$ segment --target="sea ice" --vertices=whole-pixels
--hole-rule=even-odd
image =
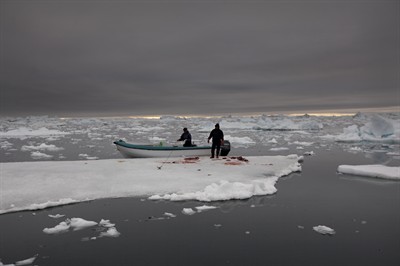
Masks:
[[[37,129],[33,129],[25,127],[21,127],[19,128],[10,130],[6,132],[0,132],[0,137],[5,138],[23,138],[35,136],[44,137],[46,137],[54,135],[65,135],[70,134],[70,133],[57,130],[51,130],[44,127]]]
[[[328,139],[332,139],[339,142],[353,142],[368,141],[377,142],[396,143],[400,143],[400,129],[398,125],[398,121],[393,120],[384,118],[378,115],[370,116],[365,124],[361,126],[354,124],[347,127],[343,129],[343,133],[339,135],[335,136],[329,135],[322,137]]]
[[[120,235],[120,231],[119,233],[115,227],[111,227],[109,228],[108,228],[106,232],[101,232],[99,236],[100,237],[119,237]]]
[[[230,141],[231,145],[235,145],[237,147],[247,146],[254,145],[257,143],[249,137],[237,137],[229,135],[225,135],[224,138],[225,139]]]
[[[196,213],[192,208],[183,208],[182,213],[186,215],[192,215]]]
[[[301,170],[301,165],[297,162],[301,157],[294,155],[287,156],[252,156],[246,157],[248,162],[230,158],[213,161],[208,158],[200,158],[196,163],[190,164],[182,163],[184,158],[170,158],[166,161],[162,170],[158,170],[157,166],[164,163],[164,159],[117,159],[86,161],[17,162],[13,163],[1,163],[2,191],[2,203],[0,207],[0,214],[15,211],[42,209],[48,207],[103,198],[146,196],[154,195],[154,198],[176,200],[196,199],[204,201],[223,200],[248,198],[257,195],[268,195],[276,192],[275,184],[280,177]]]
[[[17,266],[30,265],[35,261],[38,256],[38,254],[36,254],[36,255],[30,258],[24,260],[18,261],[14,264]]]
[[[289,148],[285,147],[278,147],[276,148],[271,148],[270,151],[282,151],[289,150]]]
[[[210,210],[218,208],[214,206],[202,205],[203,206],[194,207],[196,208],[198,212],[199,212]]]
[[[71,218],[70,221],[70,226],[74,231],[83,230],[83,229],[97,225],[99,223],[92,221],[88,221],[84,219],[80,218]]]
[[[106,220],[102,219],[101,220],[99,223],[100,226],[108,228],[115,227],[115,224],[111,223],[110,220]]]
[[[322,225],[317,225],[319,226],[315,226],[314,225],[313,230],[321,234],[328,235],[332,235],[336,234],[335,230],[329,227]]]
[[[31,157],[34,159],[49,159],[53,157],[54,156],[50,155],[37,151],[35,151],[31,153]]]
[[[69,231],[70,226],[69,222],[63,221],[54,227],[50,228],[44,228],[43,231],[44,233],[49,234],[57,234],[64,233],[68,231]]]
[[[60,218],[64,217],[65,215],[58,214],[54,215],[49,214],[48,216],[51,218],[57,219]]]
[[[164,215],[171,218],[175,218],[176,216],[176,215],[171,213],[165,212]]]
[[[59,224],[52,228],[47,228],[43,229],[43,232],[47,234],[58,234],[63,233],[69,231],[70,228],[74,231],[83,230],[83,229],[97,225],[99,223],[92,221],[88,221],[81,218],[70,218],[72,219],[67,219]]]
[[[400,167],[393,167],[382,165],[340,165],[338,168],[338,172],[346,174],[357,175],[361,176],[374,177],[385,179],[396,180],[400,180]]]
[[[22,151],[39,151],[39,150],[43,151],[47,150],[48,151],[59,151],[64,149],[65,148],[58,147],[52,144],[49,144],[43,143],[37,146],[29,145],[23,145],[21,148]]]

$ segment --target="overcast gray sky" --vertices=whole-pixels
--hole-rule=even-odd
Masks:
[[[371,0],[333,1],[102,1],[1,1],[1,115],[20,115],[43,114],[72,115],[76,114],[105,115],[216,114],[250,112],[309,112],[316,110],[379,108],[399,106],[399,1]]]

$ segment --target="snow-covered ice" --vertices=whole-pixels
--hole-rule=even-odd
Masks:
[[[204,201],[239,199],[248,198],[255,195],[268,195],[276,192],[275,184],[279,177],[301,170],[301,166],[298,162],[299,158],[296,154],[288,156],[260,156],[246,157],[248,162],[238,161],[233,165],[231,159],[212,160],[203,157],[192,164],[185,164],[183,158],[170,158],[160,171],[157,166],[165,162],[161,159],[115,159],[91,161],[19,162],[1,164],[2,178],[2,199],[0,213],[24,210],[40,209],[53,206],[103,198],[142,196],[152,196],[151,199],[186,200],[192,199]]]

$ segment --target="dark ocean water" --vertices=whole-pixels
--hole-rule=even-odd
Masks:
[[[367,164],[384,163],[388,165],[398,165],[400,161],[378,153],[366,157],[361,153],[348,153],[337,147],[323,148],[314,149],[316,155],[305,157],[301,173],[295,173],[280,179],[277,184],[278,191],[275,195],[232,201],[206,203],[219,208],[190,215],[182,215],[182,209],[200,206],[205,203],[192,201],[178,202],[155,201],[139,198],[122,198],[101,200],[52,208],[33,212],[29,211],[0,215],[0,259],[5,264],[12,263],[38,255],[33,265],[63,266],[68,265],[394,265],[400,265],[400,182],[338,174],[337,167],[342,164]],[[98,222],[102,219],[110,220],[122,235],[115,238],[106,237],[89,240],[99,235],[99,226],[52,236],[42,232],[44,228],[54,227],[66,218],[75,217]],[[271,155],[266,149],[250,148],[233,150],[231,155]],[[332,236],[318,234],[312,228],[318,225],[325,225],[334,229],[337,233]],[[64,214],[65,218],[57,219],[49,218],[48,214]],[[300,153],[295,150],[286,150],[275,154]],[[176,214],[176,218],[166,218],[165,212]]]

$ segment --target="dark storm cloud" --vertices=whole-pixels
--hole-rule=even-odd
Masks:
[[[57,114],[87,113],[96,114],[178,114],[287,111],[399,106],[398,60],[399,56],[399,1],[347,1],[252,2],[174,1],[170,2],[100,1],[2,1],[1,6],[1,55],[2,73],[1,98],[2,114],[32,114],[36,113]]]

